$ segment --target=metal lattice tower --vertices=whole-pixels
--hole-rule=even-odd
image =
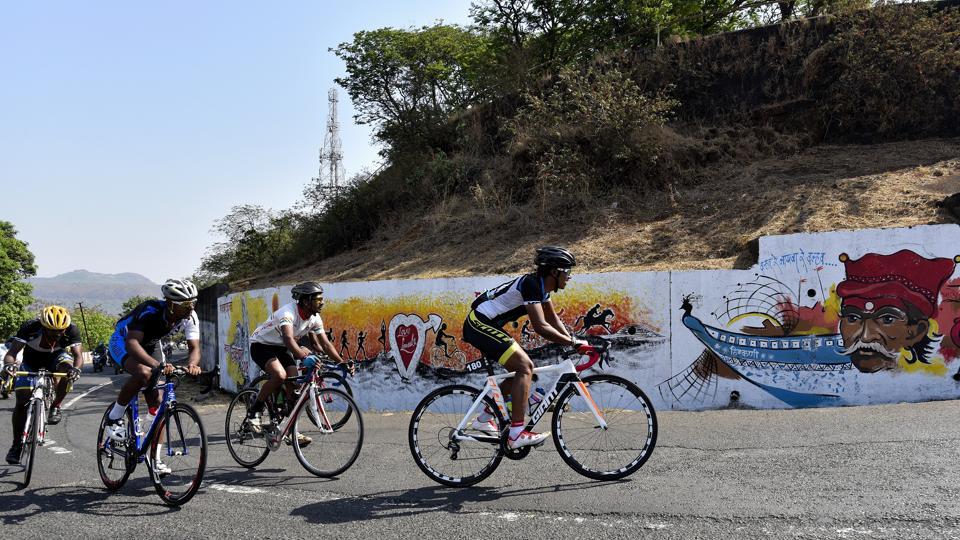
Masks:
[[[343,163],[342,145],[339,133],[339,126],[337,115],[338,96],[335,88],[331,88],[328,93],[329,112],[328,112],[326,132],[319,156],[320,162],[319,178],[321,187],[335,192],[344,186],[345,174]]]

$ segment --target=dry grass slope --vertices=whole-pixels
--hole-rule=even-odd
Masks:
[[[334,281],[448,277],[508,273],[526,270],[533,247],[546,243],[570,245],[582,262],[582,271],[697,269],[745,267],[751,265],[748,242],[762,235],[954,222],[935,207],[948,194],[960,192],[960,138],[923,140],[871,145],[818,146],[788,157],[768,158],[746,164],[724,164],[711,171],[715,180],[690,188],[679,182],[665,191],[642,197],[625,192],[599,201],[588,212],[521,206],[481,211],[468,196],[447,199],[426,215],[398,216],[364,247],[297,270],[234,283],[234,290],[295,282],[306,278]]]

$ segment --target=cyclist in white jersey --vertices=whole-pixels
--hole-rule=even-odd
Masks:
[[[522,276],[481,294],[474,301],[463,327],[463,339],[481,351],[488,360],[496,360],[515,376],[500,385],[504,395],[512,395],[511,426],[507,445],[512,449],[541,444],[548,438],[550,432],[536,433],[524,430],[526,409],[534,365],[527,354],[513,338],[503,330],[504,325],[526,315],[535,331],[544,338],[552,342],[575,347],[580,352],[586,354],[594,350],[587,342],[573,338],[566,329],[553,307],[549,293],[565,288],[576,262],[572,254],[564,248],[552,246],[537,248],[535,259],[536,271]],[[473,422],[473,428],[493,433],[499,431],[490,411],[484,411]]]
[[[303,361],[307,368],[317,361],[314,353],[325,353],[332,359],[340,363],[345,363],[326,335],[320,313],[324,304],[322,286],[315,282],[304,282],[293,287],[292,296],[295,301],[281,307],[275,312],[250,335],[250,351],[252,360],[270,377],[261,387],[256,401],[249,410],[247,422],[254,431],[261,427],[260,413],[264,410],[266,398],[283,385],[288,399],[293,402],[293,384],[283,384],[284,378],[297,376],[297,361]],[[308,336],[310,347],[301,347],[297,342],[303,336]],[[310,443],[308,438],[298,432],[297,436],[302,445]]]

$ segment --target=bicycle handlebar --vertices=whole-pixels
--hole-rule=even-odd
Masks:
[[[17,376],[45,376],[43,375],[51,376],[57,378],[70,376],[68,373],[43,371],[33,372],[21,371],[17,371],[12,375]]]

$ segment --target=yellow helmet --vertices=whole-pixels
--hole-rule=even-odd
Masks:
[[[40,319],[41,325],[45,328],[53,330],[65,330],[71,325],[71,318],[67,310],[60,306],[53,305],[44,308],[40,314]]]

